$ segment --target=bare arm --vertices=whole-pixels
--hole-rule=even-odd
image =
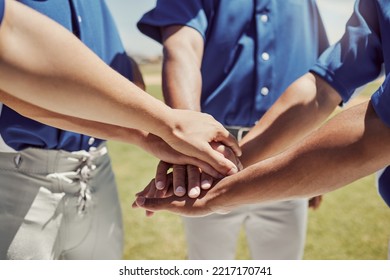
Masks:
[[[378,118],[369,101],[355,106],[339,114],[318,130],[309,135],[302,143],[298,144],[278,155],[253,165],[235,175],[224,178],[200,199],[196,200],[173,197],[161,199],[147,199],[139,196],[137,203],[152,211],[165,209],[184,215],[196,216],[209,214],[213,212],[224,212],[243,204],[290,199],[313,196],[332,191],[383,168],[390,163],[390,129]]]
[[[212,174],[216,172],[209,164],[194,157],[187,156],[175,150],[159,137],[145,131],[98,122],[88,120],[64,115],[47,110],[18,99],[0,90],[0,100],[9,107],[17,110],[20,114],[38,121],[45,124],[66,130],[89,135],[97,138],[114,140],[136,145],[158,158],[164,161],[171,162],[177,164],[191,164],[197,166],[206,170]]]
[[[235,168],[231,162],[226,160],[208,144],[213,141],[222,142],[232,147],[239,155],[240,151],[237,144],[227,131],[209,115],[179,110],[173,110],[158,100],[150,96],[105,64],[91,51],[86,47],[71,33],[50,19],[15,1],[6,0],[5,13],[0,30],[0,85],[2,91],[34,105],[59,114],[130,128],[147,131],[160,137],[173,148],[184,154],[209,163],[222,174],[226,174]]]
[[[78,133],[84,134],[103,139],[109,139],[134,144],[139,143],[142,132],[138,130],[128,128],[79,118],[65,115],[44,109],[19,99],[12,95],[0,90],[0,101],[24,116],[36,120],[47,125]]]
[[[341,101],[339,94],[328,84],[316,75],[311,73],[307,73],[292,84],[288,88],[284,93],[263,117],[259,121],[256,125],[244,138],[240,144],[244,153],[241,160],[246,167],[252,164],[276,154],[297,143],[301,140],[313,130],[323,123]]]
[[[163,43],[163,60],[162,81],[163,93],[166,104],[173,108],[184,109],[195,111],[201,111],[200,101],[201,97],[202,79],[200,68],[202,62],[204,43],[200,33],[194,29],[186,26],[174,25],[172,26],[162,27],[161,31]],[[192,189],[198,195],[200,191],[200,177],[199,170],[191,166],[181,166],[173,165],[175,175],[173,182],[173,186],[175,194],[181,196],[185,194],[187,189],[190,194]],[[172,165],[170,163],[160,162],[157,168],[156,175],[159,190],[166,187],[167,171]],[[186,177],[194,179],[187,181]],[[208,181],[202,180],[204,182],[208,183]]]
[[[202,79],[200,70],[202,61],[204,44],[203,39],[199,33],[195,29],[184,26],[169,26],[161,29],[163,41],[163,49],[164,55],[162,76],[163,86],[163,92],[166,104],[173,108],[186,109],[200,111],[200,103],[202,83]]]
[[[236,176],[241,187],[246,183],[250,185],[247,190],[251,189],[251,194],[259,201],[277,200],[312,196],[329,192],[346,185],[360,178],[368,175],[384,167],[390,163],[390,148],[388,144],[390,139],[390,129],[378,117],[373,109],[371,104],[367,101],[339,114],[317,131],[314,132],[301,143],[275,157],[255,165],[247,172],[248,178],[245,183],[245,174]],[[257,174],[250,177],[249,173]],[[259,184],[256,190],[255,183]]]
[[[142,125],[155,131],[159,117],[152,109],[160,109],[164,113],[171,114],[162,104],[144,92],[101,61],[95,54],[86,47],[72,34],[50,19],[15,1],[6,1],[4,18],[0,30],[0,75],[1,89],[21,99],[33,104],[58,113],[140,129]],[[149,108],[145,105],[146,100],[149,104]],[[106,114],[101,114],[102,110]]]

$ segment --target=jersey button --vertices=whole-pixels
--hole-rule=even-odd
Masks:
[[[260,91],[261,95],[266,96],[269,94],[269,88],[265,87],[262,87]]]
[[[270,59],[270,55],[266,52],[264,52],[261,54],[261,58],[265,61],[268,61]]]

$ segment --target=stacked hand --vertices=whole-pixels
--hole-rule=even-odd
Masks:
[[[144,135],[139,142],[140,146],[151,154],[160,159],[161,161],[158,166],[157,171],[156,180],[165,182],[168,170],[173,166],[176,167],[173,169],[184,168],[186,164],[189,168],[194,168],[199,167],[203,171],[202,175],[209,174],[213,177],[218,178],[224,177],[220,172],[208,163],[195,157],[192,157],[182,153],[174,149],[169,145],[162,139],[154,134],[148,133],[144,133]],[[234,166],[234,163],[226,159],[222,164],[221,168],[231,169],[230,165]],[[218,169],[221,171],[222,173],[222,169]],[[161,184],[159,182],[159,187]],[[219,166],[215,166],[216,168]]]
[[[163,129],[160,134],[154,133],[162,138],[170,146],[177,151],[185,155],[191,156],[209,164],[223,176],[230,175],[237,173],[238,169],[234,163],[212,147],[213,142],[221,143],[231,149],[235,156],[241,156],[241,150],[236,139],[218,122],[210,115],[203,113],[188,110],[172,109],[174,116],[170,119],[174,121],[169,123],[170,129],[166,133]]]
[[[144,190],[137,194],[137,200],[133,204],[134,209],[139,206],[143,207],[144,198],[163,198],[165,203],[175,201],[175,203],[183,203],[187,206],[198,207],[205,210],[196,215],[204,215],[213,212],[205,206],[206,199],[202,199],[212,186],[222,178],[222,176],[213,177],[194,165],[183,165],[171,164],[161,160],[157,168],[155,179],[152,180]],[[217,142],[212,142],[211,147],[223,156],[233,162],[238,170],[242,170],[242,164],[231,149]],[[152,215],[153,212],[147,211],[148,216]],[[173,172],[166,174],[172,168]]]

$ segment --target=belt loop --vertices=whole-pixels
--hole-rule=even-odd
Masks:
[[[240,141],[242,140],[244,132],[243,130],[238,130],[237,136],[237,140]]]
[[[17,153],[15,157],[14,158],[14,162],[16,167],[19,168],[20,165],[22,161],[22,158],[20,153]]]
[[[225,126],[225,128],[238,140],[236,141],[241,141],[244,136],[250,131],[252,127],[234,126]]]

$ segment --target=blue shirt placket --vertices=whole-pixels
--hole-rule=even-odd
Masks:
[[[257,120],[266,112],[271,105],[272,100],[268,98],[269,94],[276,94],[272,92],[273,81],[275,75],[274,73],[273,60],[275,45],[275,35],[272,23],[271,22],[276,15],[274,1],[266,1],[256,0],[255,18],[256,24],[256,48],[255,52],[256,70],[255,97],[251,120],[251,125],[254,125]]]

